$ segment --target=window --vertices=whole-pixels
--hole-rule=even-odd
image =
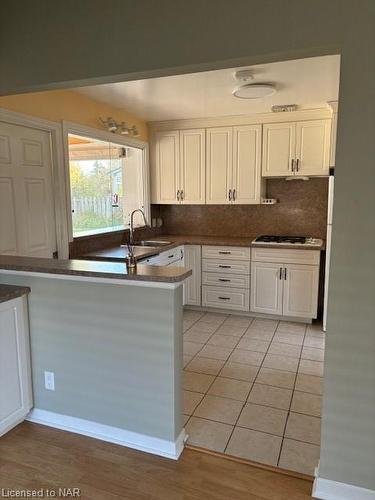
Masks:
[[[143,156],[143,149],[132,146],[126,146],[112,142],[101,141],[93,138],[80,136],[68,133],[70,182],[73,236],[76,237],[119,230],[128,227],[131,210],[138,208],[144,208],[145,201]]]

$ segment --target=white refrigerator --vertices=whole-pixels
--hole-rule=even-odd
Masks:
[[[329,276],[330,268],[331,250],[332,228],[333,207],[334,187],[334,169],[331,167],[330,171],[328,191],[328,199],[327,222],[326,245],[325,277],[324,290],[323,320],[323,331],[326,331],[327,323],[327,314],[328,296]]]

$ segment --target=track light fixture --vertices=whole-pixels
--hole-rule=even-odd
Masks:
[[[122,135],[128,135],[134,137],[139,137],[139,131],[135,125],[129,127],[127,123],[123,121],[123,122],[119,123],[115,121],[115,119],[111,117],[107,117],[106,119],[99,117],[101,123],[109,132],[116,133]]]

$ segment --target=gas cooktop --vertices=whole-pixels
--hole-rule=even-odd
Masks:
[[[266,244],[275,245],[273,244],[280,245],[292,245],[315,246],[320,246],[322,242],[321,240],[310,237],[302,236],[287,236],[265,235],[261,235],[256,238],[253,242],[253,244],[262,244],[262,245]]]

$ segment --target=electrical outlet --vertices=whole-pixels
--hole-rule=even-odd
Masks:
[[[45,389],[53,391],[55,391],[54,373],[52,372],[45,371],[44,373],[45,383]]]

